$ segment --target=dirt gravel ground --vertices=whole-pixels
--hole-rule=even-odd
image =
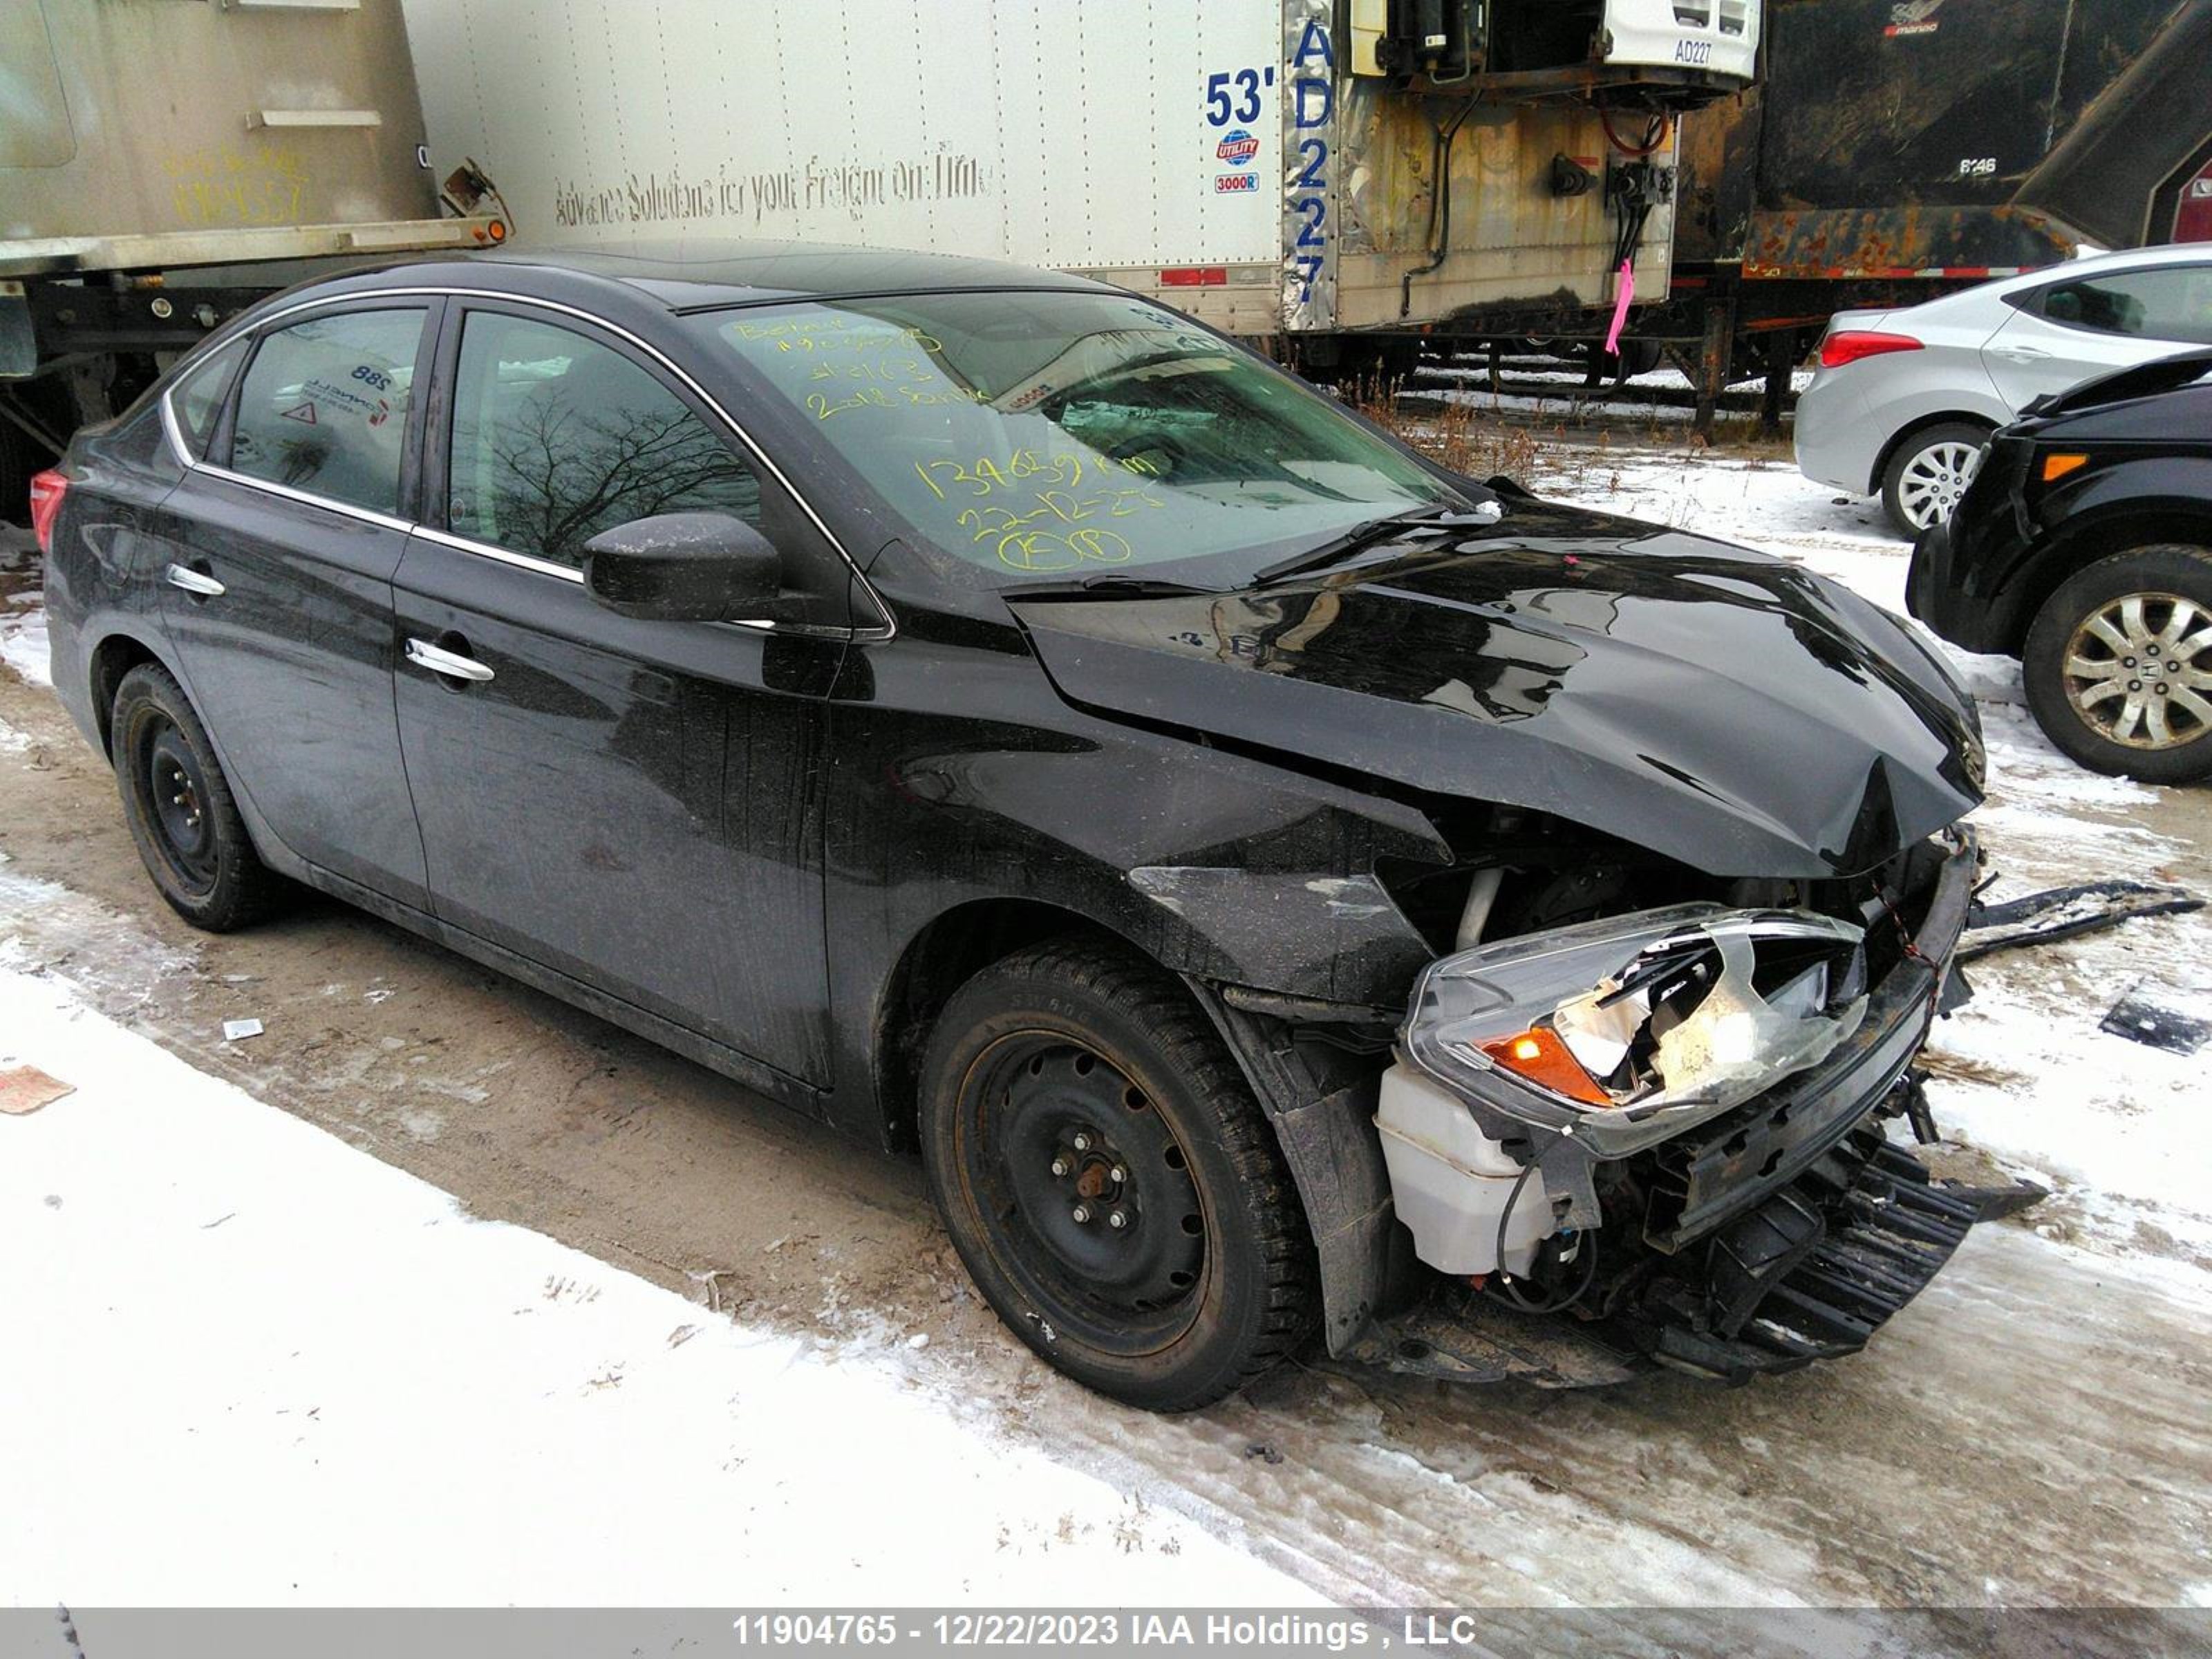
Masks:
[[[1466,1389],[1310,1365],[1287,1369],[1239,1400],[1188,1419],[1146,1418],[1085,1395],[1036,1364],[975,1300],[930,1212],[917,1169],[835,1139],[672,1055],[356,912],[307,895],[283,921],[228,939],[192,933],[155,899],[121,822],[111,775],[46,691],[0,667],[0,957],[69,979],[103,1011],[254,1094],[450,1191],[474,1213],[533,1227],[748,1322],[841,1345],[891,1345],[927,1333],[912,1375],[1002,1431],[1241,1540],[1328,1594],[1369,1604],[1516,1607],[1778,1604],[2167,1606],[2212,1605],[2211,1304],[2191,1261],[2114,1262],[2011,1225],[1978,1229],[1950,1270],[1860,1358],[1730,1393],[1667,1376],[1602,1393]],[[2150,826],[2196,850],[2212,847],[2212,814],[2202,793],[2167,794]],[[260,1018],[264,1035],[225,1043],[224,1018]],[[2179,876],[2212,886],[2201,852]]]

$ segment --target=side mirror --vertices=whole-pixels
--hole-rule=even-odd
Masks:
[[[728,514],[684,511],[644,518],[605,531],[586,544],[583,570],[586,589],[599,604],[625,616],[655,620],[729,621],[759,618],[781,592],[781,559],[775,549],[757,530]]]

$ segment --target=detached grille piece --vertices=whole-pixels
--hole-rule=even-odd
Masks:
[[[1844,1200],[1844,1224],[1830,1226],[1825,1237],[1754,1310],[1741,1333],[1744,1340],[1797,1364],[1856,1351],[1888,1319],[1920,1292],[1950,1258],[1978,1217],[1974,1206],[1932,1185],[1925,1168],[1908,1151],[1884,1141]]]
[[[1650,1353],[1662,1364],[1736,1382],[1855,1352],[1926,1286],[1954,1252],[1977,1218],[1975,1205],[1933,1184],[1921,1162],[1869,1125],[1862,1127],[1789,1188],[1715,1237],[1711,1249],[1709,1294],[1699,1305],[1674,1298],[1670,1311],[1642,1333]]]

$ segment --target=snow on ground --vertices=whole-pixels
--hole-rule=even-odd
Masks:
[[[1573,427],[1605,421],[1627,424],[1633,429],[1686,427],[1694,420],[1694,407],[1638,394],[1634,382],[1625,387],[1585,391],[1565,386],[1551,377],[1529,376],[1525,379],[1502,375],[1502,389],[1493,392],[1484,380],[1437,386],[1416,386],[1411,395],[1466,407],[1478,416],[1503,416],[1534,424],[1555,422]]]
[[[1652,370],[1617,386],[1608,381],[1595,389],[1581,385],[1571,363],[1508,356],[1493,382],[1487,364],[1480,354],[1462,354],[1449,362],[1425,362],[1407,386],[1410,398],[1458,405],[1478,416],[1494,416],[1536,423],[1553,422],[1572,425],[1606,421],[1624,430],[1678,428],[1694,421],[1695,391],[1688,377],[1672,367]],[[1729,408],[1754,405],[1764,383],[1757,378],[1731,383],[1725,394]],[[1802,392],[1813,378],[1808,369],[1792,373],[1791,389]]]
[[[0,1466],[0,1605],[441,1605],[1095,1602],[1103,1583],[1124,1603],[1316,1605],[1314,1595],[1185,1519],[978,1427],[917,1376],[896,1338],[826,1344],[747,1328],[530,1231],[471,1220],[439,1190],[207,1075],[84,1007],[64,984],[0,968],[0,1072],[28,1063],[76,1088],[30,1115],[0,1115],[0,1320],[9,1349]]]
[[[1932,1098],[1949,1139],[1992,1154],[2002,1169],[2042,1181],[2058,1194],[2039,1218],[2049,1232],[2108,1253],[2175,1255],[2212,1271],[2212,1201],[2203,1176],[2212,1165],[2212,1117],[2203,1109],[2203,1057],[2166,1054],[2097,1029],[2112,1004],[2135,985],[2160,1005],[2212,1018],[2212,922],[2202,915],[2134,923],[2082,939],[1997,956],[1968,969],[1975,1000],[1937,1028],[1931,1047]],[[2169,823],[2177,793],[2086,772],[2047,743],[2024,707],[2017,662],[1960,652],[1926,635],[1980,703],[1990,758],[1989,802],[1973,816],[1999,879],[1987,896],[1996,901],[2070,883],[2117,878],[2172,881],[2183,864],[2203,888],[2206,851],[2148,825],[2148,817]],[[1701,453],[1667,457],[1581,449],[1565,453],[1566,483],[1536,487],[1584,504],[1745,543],[1794,561],[1901,615],[1911,546],[1891,532],[1877,500],[1838,497],[1785,463]]]
[[[49,651],[42,588],[28,585],[27,573],[34,567],[35,545],[28,532],[0,523],[0,659],[27,680],[37,684],[50,684]]]

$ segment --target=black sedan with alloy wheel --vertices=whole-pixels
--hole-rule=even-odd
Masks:
[[[1990,440],[1979,470],[1950,520],[1923,532],[1916,546],[1907,593],[1910,611],[1944,638],[1968,650],[2020,657],[2029,708],[2054,744],[2089,769],[2162,783],[2196,782],[2212,775],[2212,349],[2198,349],[2103,376],[2039,404]]]
[[[58,693],[118,775],[122,807],[161,896],[201,927],[246,926],[302,885],[337,896],[668,1047],[839,1132],[921,1160],[963,1262],[1019,1340],[1088,1386],[1155,1409],[1213,1401],[1310,1343],[1334,1354],[1461,1380],[1614,1381],[1658,1363],[1732,1382],[1857,1349],[1943,1265],[1976,1214],[1884,1132],[1887,1119],[1927,1120],[1910,1071],[1933,1018],[1964,993],[1949,968],[1974,881],[1982,750],[1972,703],[1904,623],[1790,563],[1680,531],[1565,507],[1448,472],[1247,349],[1154,303],[1089,281],[972,260],[778,245],[671,254],[507,255],[373,270],[293,289],[227,325],[37,483]]]

